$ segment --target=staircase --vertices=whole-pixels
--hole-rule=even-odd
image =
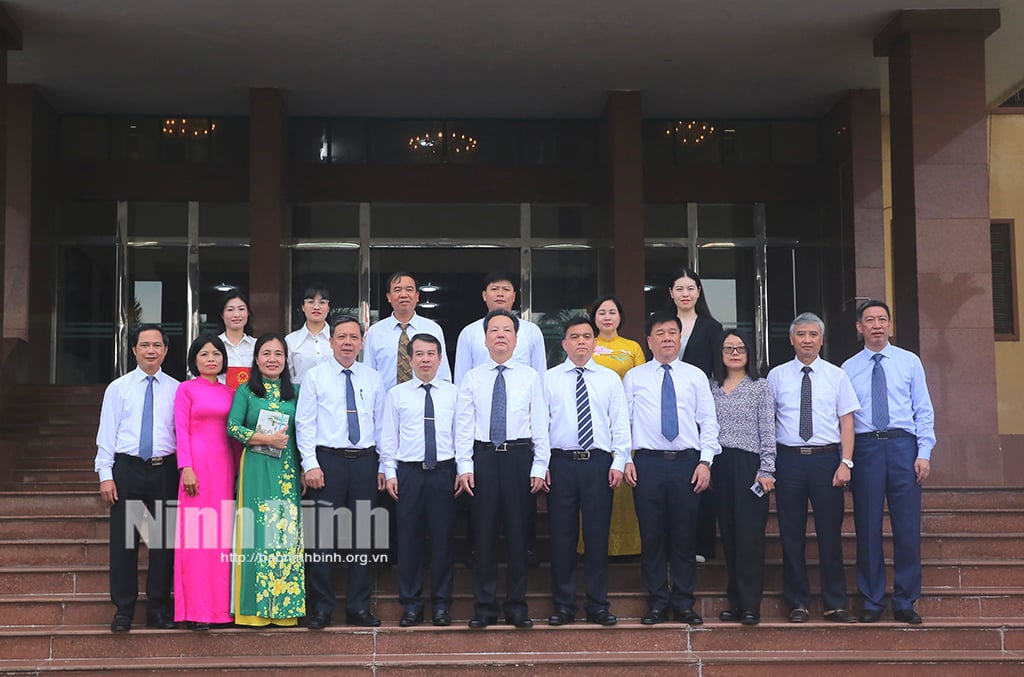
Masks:
[[[500,626],[470,632],[464,624],[471,614],[470,571],[457,564],[453,627],[400,628],[394,568],[378,571],[376,610],[385,623],[375,630],[335,625],[324,630],[216,628],[207,633],[137,627],[125,635],[108,631],[113,609],[107,594],[107,512],[101,502],[92,463],[102,387],[20,386],[6,389],[0,436],[16,449],[10,476],[0,480],[0,674],[125,675],[217,674],[288,675],[540,675],[640,671],[647,675],[782,675],[804,666],[830,675],[899,673],[903,675],[1024,675],[1024,491],[1009,489],[926,489],[923,516],[924,593],[917,607],[926,622],[916,628],[890,621],[842,626],[818,620],[802,625],[788,624],[780,592],[781,554],[773,512],[769,522],[766,591],[760,627],[719,623],[716,616],[725,606],[725,565],[719,560],[698,567],[698,609],[707,623],[695,629],[674,622],[646,628],[637,622],[646,607],[638,562],[616,562],[611,565],[612,612],[621,618],[618,627],[602,628],[581,622],[552,629],[543,621],[551,611],[549,570],[543,563],[530,577],[530,610],[538,624],[530,631]],[[849,591],[854,592],[852,513],[844,523]],[[548,548],[543,517],[537,544],[543,561]],[[809,560],[816,560],[816,542],[809,538]],[[344,572],[338,572],[337,589],[344,593]],[[811,619],[822,618],[819,600]]]

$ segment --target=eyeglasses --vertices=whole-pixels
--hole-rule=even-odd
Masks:
[[[723,354],[733,354],[742,355],[746,354],[747,350],[745,346],[723,346],[722,350]]]

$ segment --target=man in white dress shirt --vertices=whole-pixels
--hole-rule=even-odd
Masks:
[[[630,414],[636,476],[634,498],[641,538],[641,568],[649,596],[649,609],[641,620],[644,625],[663,623],[671,611],[676,620],[692,625],[701,625],[704,619],[694,610],[695,596],[697,518],[701,493],[709,487],[713,458],[721,452],[718,423],[708,378],[702,370],[679,360],[681,324],[676,315],[657,311],[647,319],[647,340],[654,359],[627,372],[623,382]]]
[[[380,373],[386,391],[390,391],[395,385],[410,380],[413,374],[407,349],[412,336],[419,333],[425,333],[436,337],[441,344],[440,363],[437,374],[443,380],[452,381],[452,376],[445,348],[445,342],[442,328],[435,322],[416,313],[419,295],[416,279],[407,272],[395,272],[387,281],[388,290],[386,297],[393,310],[391,315],[373,324],[366,333],[363,362]]]
[[[288,361],[293,384],[301,386],[305,373],[318,364],[330,359],[332,355],[330,328],[327,323],[330,310],[330,295],[325,287],[314,285],[305,290],[303,303],[301,309],[306,319],[303,327],[288,334],[285,339],[288,347]]]
[[[586,549],[584,557],[585,581],[585,609],[588,622],[606,626],[616,625],[617,618],[610,613],[607,595],[607,550],[614,489],[622,482],[625,470],[627,482],[634,486],[636,475],[632,458],[628,410],[622,383],[617,373],[593,362],[597,331],[591,319],[580,316],[568,321],[564,328],[562,346],[568,356],[565,362],[547,371],[544,383],[549,412],[550,464],[551,483],[548,504],[554,613],[547,619],[550,625],[558,626],[573,622],[576,614],[576,551],[581,521]]]
[[[138,560],[139,532],[133,529],[133,542],[129,544],[126,532],[129,511],[133,511],[133,521],[140,517],[136,512],[143,506],[151,515],[162,516],[164,509],[162,502],[177,498],[178,477],[173,409],[178,381],[162,372],[161,365],[167,353],[167,337],[158,324],[142,324],[132,334],[133,353],[138,364],[137,368],[112,382],[105,391],[96,443],[95,469],[99,476],[101,497],[110,508],[110,595],[116,609],[110,629],[114,632],[130,631],[138,595]],[[174,534],[172,525],[163,533],[150,533],[147,580],[147,626],[166,629],[174,628],[171,600]]]
[[[853,413],[861,407],[849,378],[842,369],[820,358],[819,354],[823,343],[824,322],[814,313],[802,313],[790,325],[790,340],[796,355],[794,359],[772,369],[768,376],[776,400],[776,506],[783,551],[783,595],[790,609],[789,622],[802,623],[809,619],[810,591],[805,557],[808,499],[813,507],[825,620],[844,623],[855,622],[857,618],[848,610],[841,532],[845,508],[844,489],[850,482],[854,440]]]
[[[548,416],[540,377],[534,369],[512,360],[519,320],[507,310],[499,309],[489,312],[483,323],[489,357],[488,362],[467,372],[459,388],[456,410],[456,453],[460,490],[473,497],[472,519],[476,550],[473,572],[475,608],[469,628],[482,628],[497,622],[499,607],[496,598],[497,576],[497,525],[504,521],[508,554],[507,591],[502,607],[506,622],[518,628],[532,628],[525,597],[527,584],[527,523],[533,494],[547,490],[547,473],[550,454],[548,439]]]
[[[331,334],[332,358],[310,369],[300,390],[296,411],[296,440],[301,455],[308,500],[316,502],[314,525],[304,524],[304,533],[315,535],[318,542],[306,544],[310,555],[307,571],[309,590],[307,601],[308,628],[321,629],[330,624],[336,601],[332,583],[333,558],[340,550],[355,556],[349,563],[349,581],[346,599],[346,623],[359,626],[377,626],[381,621],[369,611],[373,579],[364,550],[358,550],[350,543],[321,542],[339,533],[329,515],[333,509],[346,508],[354,519],[353,529],[365,523],[357,517],[373,509],[382,482],[378,482],[379,465],[376,450],[384,396],[379,374],[355,360],[363,344],[363,328],[355,318],[343,315],[334,321]],[[353,540],[357,542],[368,535],[355,533]],[[320,523],[330,518],[331,526]],[[382,518],[371,512],[374,520]],[[385,544],[373,543],[378,549]]]
[[[450,626],[453,579],[452,543],[454,536],[456,474],[454,435],[456,387],[438,376],[444,353],[440,341],[429,333],[414,334],[407,346],[413,372],[413,378],[391,389],[385,401],[379,450],[388,493],[397,502],[399,601],[403,606],[400,627],[418,626],[423,620],[422,583],[422,554],[425,537],[429,536],[431,551],[433,626]]]

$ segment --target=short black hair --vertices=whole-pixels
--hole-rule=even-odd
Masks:
[[[597,312],[601,305],[610,300],[616,307],[620,320],[620,327],[623,320],[624,322],[624,314],[622,305],[619,299],[614,295],[609,294],[597,298],[592,304],[589,309],[589,316],[591,320],[594,320]]]
[[[315,282],[305,289],[303,296],[303,301],[310,299],[314,299],[318,294],[325,300],[330,301],[330,292],[320,282]]]
[[[330,334],[332,339],[334,338],[335,328],[342,324],[353,323],[358,325],[361,337],[363,337],[365,332],[362,324],[356,317],[349,315],[339,315],[330,322]]]
[[[584,315],[576,315],[570,318],[563,324],[563,339],[567,336],[570,328],[579,325],[584,324],[590,327],[595,337],[597,336],[598,331],[593,321],[588,317]]]
[[[519,320],[515,315],[507,310],[499,308],[488,312],[483,321],[483,329],[486,334],[491,319],[498,316],[508,317],[512,320],[514,331],[518,334],[519,324]]]
[[[390,292],[392,285],[403,277],[408,277],[413,280],[414,286],[416,285],[417,281],[414,275],[410,273],[402,271],[398,271],[389,276],[386,282],[386,291]]]
[[[133,348],[138,345],[140,334],[146,331],[160,331],[162,338],[162,342],[166,348],[169,344],[169,339],[168,335],[161,325],[156,323],[142,323],[133,328],[130,334],[130,344]]]
[[[205,345],[210,344],[222,355],[222,364],[221,369],[217,374],[225,374],[228,368],[226,347],[222,341],[218,336],[211,334],[203,334],[196,338],[192,343],[188,351],[187,358],[187,365],[190,372],[197,378],[200,374],[197,363],[197,357],[199,353]]]
[[[243,329],[244,334],[252,336],[252,313],[251,306],[248,294],[243,290],[239,288],[231,288],[222,294],[219,301],[219,305],[220,311],[218,317],[222,332],[226,332],[226,325],[223,319],[224,309],[229,302],[235,299],[239,299],[245,304],[248,314],[247,322]]]
[[[883,301],[875,299],[868,299],[857,308],[857,319],[859,323],[862,320],[864,312],[871,307],[880,307],[885,310],[887,316],[891,321],[891,313],[887,304]]]
[[[495,271],[490,273],[483,278],[483,283],[482,288],[485,292],[489,286],[497,282],[505,281],[509,282],[515,291],[517,287],[517,277],[508,271]]]
[[[645,333],[647,337],[651,337],[654,325],[665,323],[673,323],[681,333],[681,322],[676,314],[663,311],[656,311],[647,318],[645,328]]]
[[[416,334],[411,337],[406,347],[407,354],[411,357],[413,353],[413,342],[420,341],[430,343],[434,345],[437,349],[438,355],[442,355],[441,341],[431,334],[421,332]]]
[[[253,394],[262,399],[266,399],[266,391],[257,361],[262,346],[273,340],[278,340],[282,345],[285,356],[284,368],[280,376],[281,399],[285,402],[296,398],[295,387],[292,383],[288,366],[288,346],[283,335],[276,333],[265,333],[258,338],[254,347],[253,360],[251,367],[251,376],[247,383],[250,390]]]
[[[747,376],[753,381],[759,380],[760,376],[756,365],[754,343],[750,335],[737,329],[731,328],[723,331],[716,344],[718,348],[717,354],[713,357],[712,376],[717,384],[721,386],[725,379],[728,370],[724,363],[724,342],[729,335],[738,337],[742,342],[746,350],[747,360],[745,371]]]

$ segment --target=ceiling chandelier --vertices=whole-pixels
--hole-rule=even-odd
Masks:
[[[673,135],[678,139],[680,143],[686,146],[691,146],[703,144],[715,133],[716,129],[712,123],[694,120],[688,121],[677,121],[666,130],[666,134],[671,136]]]
[[[199,138],[208,136],[216,132],[216,123],[210,122],[204,118],[166,118],[162,130],[163,134],[167,137],[178,138]]]
[[[409,139],[409,147],[412,151],[425,154],[434,155],[467,154],[474,151],[477,146],[477,140],[466,134],[453,131],[446,135],[442,131],[434,133],[427,133],[421,136],[416,136]]]

